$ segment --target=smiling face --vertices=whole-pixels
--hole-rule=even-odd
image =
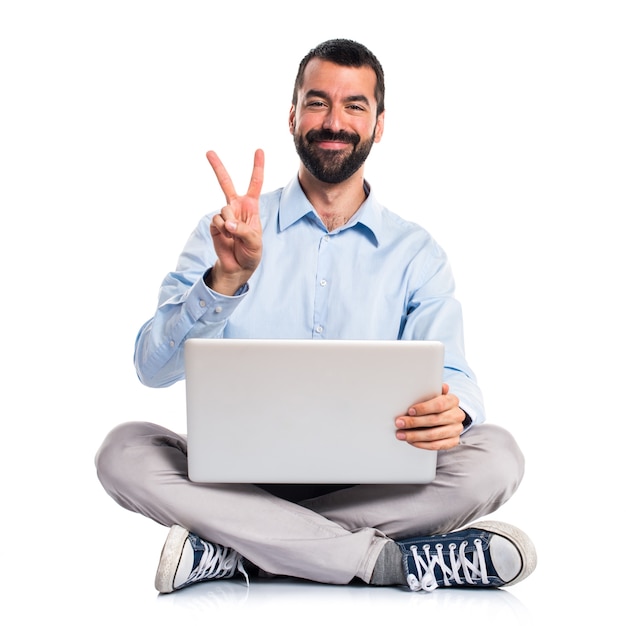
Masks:
[[[375,94],[376,74],[369,66],[353,67],[338,65],[329,61],[313,58],[305,68],[302,84],[298,91],[297,103],[291,107],[289,121],[297,152],[306,170],[314,177],[324,183],[337,184],[347,180],[362,167],[374,143],[379,141],[382,136],[384,121],[384,112],[377,115],[377,104]]]

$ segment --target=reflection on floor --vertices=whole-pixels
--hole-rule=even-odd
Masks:
[[[254,580],[248,588],[243,581],[216,581],[197,585],[172,594],[157,596],[156,604],[161,612],[179,616],[193,614],[200,616],[223,614],[250,616],[271,615],[273,619],[296,619],[310,623],[323,623],[334,615],[351,613],[355,623],[388,623],[391,618],[405,618],[410,615],[419,616],[420,623],[456,623],[514,625],[531,623],[529,610],[510,591],[501,589],[486,590],[442,589],[432,593],[413,593],[400,588],[374,588],[360,583],[343,587],[322,585],[286,579]]]

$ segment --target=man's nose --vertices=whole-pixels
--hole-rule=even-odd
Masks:
[[[323,121],[323,128],[331,130],[334,132],[336,132],[343,129],[342,118],[339,110],[334,107],[329,107]]]

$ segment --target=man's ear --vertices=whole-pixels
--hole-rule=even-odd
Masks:
[[[289,115],[289,129],[291,134],[293,135],[295,130],[295,105],[292,104],[290,108]]]
[[[375,128],[374,136],[374,140],[376,143],[380,141],[382,137],[384,129],[384,121],[385,113],[384,111],[378,115]]]

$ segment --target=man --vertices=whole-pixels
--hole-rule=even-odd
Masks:
[[[183,378],[182,342],[189,337],[436,339],[445,343],[446,360],[442,393],[434,399],[415,404],[395,420],[396,436],[414,447],[439,450],[436,479],[428,485],[218,485],[190,483],[187,474],[185,438],[157,425],[138,422],[120,425],[107,437],[97,456],[98,474],[105,488],[119,504],[170,527],[157,572],[156,588],[166,593],[198,582],[258,571],[341,585],[356,579],[375,585],[402,585],[417,590],[453,585],[500,586],[519,582],[534,570],[536,558],[533,545],[521,530],[500,522],[469,523],[497,509],[515,491],[523,475],[523,457],[511,436],[501,428],[485,424],[480,391],[464,358],[460,308],[453,295],[454,283],[445,254],[423,229],[388,211],[376,201],[364,176],[364,164],[373,144],[381,140],[384,126],[384,75],[378,60],[366,47],[348,40],[331,40],[316,47],[301,61],[288,122],[301,163],[297,177],[281,190],[262,195],[264,155],[257,150],[248,192],[239,196],[223,164],[213,151],[206,154],[227,200],[222,210],[202,219],[182,253],[176,270],[163,280],[156,315],[141,328],[136,341],[135,364],[142,383],[160,388]]]

